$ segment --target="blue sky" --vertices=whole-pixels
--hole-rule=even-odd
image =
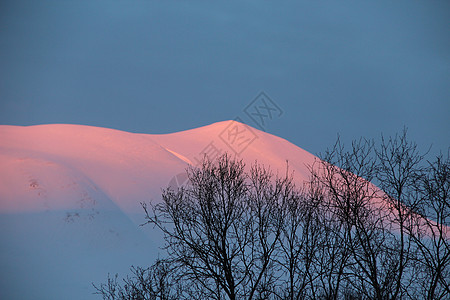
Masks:
[[[321,152],[333,144],[338,133],[345,142],[361,137],[378,138],[380,134],[391,135],[408,126],[410,138],[424,147],[433,144],[432,153],[447,152],[449,145],[450,120],[450,1],[139,1],[33,1],[3,0],[0,5],[0,124],[21,125],[68,123],[91,125],[144,133],[166,133],[188,129],[238,117],[254,127],[259,127],[244,111],[263,90],[283,112],[266,121],[265,130],[282,137],[313,153]]]

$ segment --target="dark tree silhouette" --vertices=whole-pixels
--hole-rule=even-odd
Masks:
[[[416,264],[417,268],[418,280],[420,284],[420,291],[419,296],[424,299],[445,299],[450,297],[450,183],[450,159],[440,155],[433,161],[428,163],[428,166],[422,170],[416,187],[417,195],[416,210],[420,212],[418,216],[413,230],[409,233],[416,247],[418,254]]]
[[[185,287],[171,276],[170,266],[166,261],[158,260],[155,264],[148,268],[134,267],[131,268],[132,275],[124,279],[122,285],[118,280],[118,276],[117,274],[113,277],[108,276],[107,282],[94,287],[97,291],[96,293],[102,296],[106,300],[154,300],[158,299],[165,300],[175,300],[179,299],[186,287]]]
[[[274,296],[277,273],[275,257],[282,230],[283,222],[281,204],[291,195],[290,180],[274,178],[270,171],[255,164],[247,174],[244,170],[244,162],[231,159],[229,155],[224,155],[215,163],[205,160],[200,168],[192,168],[188,169],[189,185],[177,190],[168,189],[163,192],[163,202],[153,207],[151,211],[144,205],[148,222],[159,228],[164,234],[171,264],[176,268],[181,281],[196,283],[199,288],[198,295],[213,299],[267,299]]]
[[[132,268],[132,275],[120,281],[116,277],[108,277],[107,283],[96,286],[97,292],[106,300],[121,299],[338,299],[444,299],[450,297],[450,200],[450,161],[441,155],[431,162],[426,162],[416,145],[408,140],[406,131],[390,139],[382,139],[379,147],[373,141],[361,139],[353,143],[348,151],[339,141],[310,167],[311,175],[309,182],[295,183],[288,164],[283,176],[276,176],[267,168],[256,163],[250,167],[226,154],[213,163],[205,159],[200,167],[187,169],[188,184],[175,190],[171,187],[163,190],[161,203],[154,205],[143,204],[148,224],[155,226],[164,234],[166,257],[148,268]]]

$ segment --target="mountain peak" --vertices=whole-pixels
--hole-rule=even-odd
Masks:
[[[30,126],[0,126],[0,161],[2,168],[0,175],[0,212],[37,211],[71,208],[78,205],[75,201],[80,197],[72,193],[87,194],[93,199],[97,197],[93,191],[97,191],[103,195],[103,205],[116,205],[126,213],[141,211],[140,202],[150,199],[160,199],[160,190],[170,182],[171,178],[184,171],[188,164],[197,165],[205,155],[212,160],[226,152],[242,159],[249,165],[257,161],[277,170],[283,170],[287,159],[300,179],[306,179],[308,175],[305,165],[312,163],[316,157],[283,139],[259,130],[235,120],[227,120],[194,129],[168,134],[138,134],[105,128],[81,125],[57,124]],[[67,188],[78,184],[77,190]]]

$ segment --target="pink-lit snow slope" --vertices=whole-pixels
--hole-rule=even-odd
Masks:
[[[294,172],[294,178],[299,185],[310,176],[309,168],[318,158],[283,139],[234,121],[223,121],[199,128],[170,134],[138,134],[103,128],[77,125],[42,125],[25,127],[17,126],[0,126],[0,238],[0,299],[93,299],[98,299],[91,284],[104,282],[108,273],[125,275],[130,265],[149,266],[161,254],[159,249],[164,243],[160,232],[149,226],[137,226],[145,222],[141,202],[160,202],[162,188],[181,184],[186,177],[185,169],[190,165],[196,166],[204,155],[212,159],[225,152],[244,160],[248,167],[257,162],[270,168],[275,174],[284,175],[289,161],[289,172]]]
[[[221,153],[227,152],[243,159],[248,166],[256,161],[270,167],[274,172],[286,170],[286,161],[289,161],[289,168],[299,180],[307,179],[309,174],[307,166],[314,162],[315,156],[283,139],[235,121],[223,121],[199,128],[170,134],[138,134],[109,129],[88,126],[59,124],[30,126],[0,126],[0,213],[32,212],[77,209],[91,209],[94,214],[96,210],[118,208],[128,215],[142,212],[140,202],[159,201],[162,188],[167,187],[173,178],[184,171],[189,164],[195,165],[205,154],[212,158]]]

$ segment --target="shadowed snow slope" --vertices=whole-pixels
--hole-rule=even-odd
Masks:
[[[225,121],[199,128],[165,135],[129,133],[110,129],[76,125],[43,125],[26,127],[14,126],[0,126],[0,231],[2,242],[0,246],[0,299],[98,299],[91,284],[105,281],[108,272],[126,274],[130,265],[149,265],[157,257],[162,238],[150,226],[138,227],[145,220],[140,202],[160,201],[161,188],[181,183],[184,171],[188,164],[196,165],[205,153],[210,157],[225,151],[237,155],[250,165],[256,161],[270,167],[274,171],[285,172],[287,159],[298,180],[307,179],[308,167],[316,157],[285,140],[234,121]]]

